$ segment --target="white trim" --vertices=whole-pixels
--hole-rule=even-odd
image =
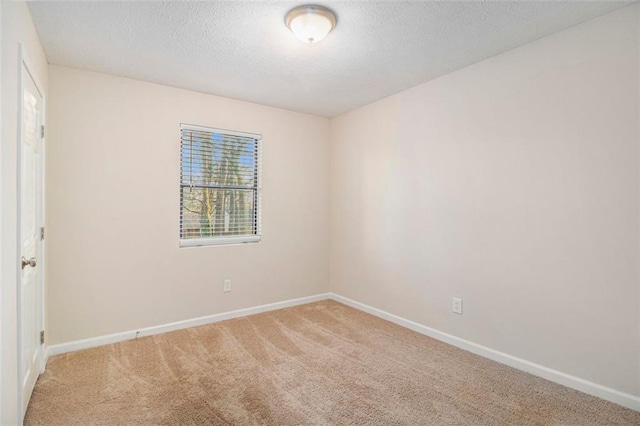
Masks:
[[[185,123],[181,123],[181,130],[185,129],[190,130],[213,133],[217,133],[229,135],[234,136],[250,138],[260,141],[263,135],[224,129],[194,125],[189,124]]]
[[[548,380],[623,406],[640,412],[640,397],[623,392],[582,379],[517,357],[477,344],[417,323],[401,317],[353,300],[330,292],[330,298],[338,302],[389,321],[435,339],[503,364]]]
[[[417,332],[500,363],[568,387],[626,407],[640,412],[640,397],[619,391],[498,351],[460,338],[417,323],[373,307],[333,293],[324,293],[316,295],[263,305],[156,326],[60,344],[50,346],[46,348],[46,357],[99,346],[172,331],[280,309],[330,299],[412,330]]]
[[[142,337],[154,335],[187,328],[209,324],[221,321],[285,308],[324,300],[332,298],[329,292],[321,294],[252,307],[180,321],[162,325],[149,327],[102,336],[65,343],[52,345],[47,348],[47,357],[74,351],[110,344]]]
[[[257,187],[255,204],[256,206],[256,231],[257,235],[261,237],[262,233],[262,175],[263,167],[262,163],[263,159],[263,147],[262,136],[257,140],[257,152],[258,156],[257,161],[258,162],[257,166],[256,185]]]
[[[47,102],[47,96],[46,92],[42,94],[42,121],[41,125],[44,126],[44,135],[41,139],[41,199],[40,224],[42,228],[45,228],[46,222],[46,166],[47,134],[48,129],[46,120]],[[46,330],[46,248],[46,238],[40,240],[40,256],[39,263],[41,278],[41,298],[42,304],[41,309],[40,328],[41,332]],[[40,374],[44,373],[46,365],[46,346],[41,343],[40,354]]]
[[[5,196],[2,185],[3,179],[3,174],[4,170],[2,164],[4,147],[3,134],[3,106],[2,85],[0,82],[0,195],[0,241],[3,241],[3,220],[4,200]],[[2,336],[2,324],[0,324],[0,372],[4,367],[5,362],[4,360],[5,346]],[[0,275],[0,323],[3,322],[4,314],[3,303],[4,283]],[[0,376],[0,423],[3,419],[2,414],[5,388],[4,390],[4,379]],[[3,256],[2,245],[0,243],[0,271],[6,266],[6,262]],[[2,71],[3,56],[3,52],[0,52],[0,75],[4,73]],[[3,22],[2,18],[3,2],[0,2],[0,22]],[[3,31],[0,30],[0,46],[2,46],[2,38]]]
[[[4,147],[3,132],[3,106],[2,85],[0,81],[0,195],[0,241],[3,241],[3,222],[4,200],[5,196],[2,184],[4,176],[3,175],[4,171],[2,164]],[[0,275],[0,371],[4,369],[5,362],[4,359],[6,347],[2,338],[2,333],[4,313],[3,304],[4,283]],[[0,376],[0,423],[4,420],[2,414],[5,388],[4,390],[4,379]],[[0,243],[0,271],[6,266],[6,262],[3,256],[2,245]],[[4,74],[2,71],[3,56],[3,52],[0,52],[0,75]],[[3,2],[0,2],[0,24],[2,21]],[[0,46],[2,46],[2,38],[3,31],[0,29]]]
[[[256,243],[261,241],[261,235],[246,235],[244,236],[223,237],[205,238],[180,239],[180,247],[197,247],[204,246],[227,245],[250,243]]]
[[[25,56],[26,55],[24,46],[20,43],[18,54],[18,101],[16,139],[16,220],[16,252],[17,256],[13,260],[16,273],[16,349],[17,357],[16,361],[17,375],[17,396],[16,394],[18,424],[22,424],[24,418],[23,403],[22,350],[22,343],[21,339],[22,333],[22,299],[21,294],[22,276],[21,269],[19,265],[22,251],[22,238],[21,231],[22,227],[21,218],[21,182],[23,125],[24,91],[24,78],[23,71]]]
[[[257,153],[256,176],[256,200],[254,200],[256,212],[256,234],[215,237],[211,237],[184,239],[179,238],[179,248],[215,246],[239,245],[247,243],[259,243],[261,239],[262,226],[261,222],[262,212],[262,135],[217,128],[180,123],[180,138],[182,138],[183,130],[190,130],[249,138],[254,139],[257,145],[256,149]],[[181,215],[180,210],[178,216],[179,220],[178,227],[181,233],[182,228]],[[180,160],[182,168],[182,142],[180,145]],[[180,201],[179,208],[182,209],[182,195]],[[182,175],[179,178],[182,189]]]

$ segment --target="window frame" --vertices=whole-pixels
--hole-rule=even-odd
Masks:
[[[204,132],[215,133],[232,136],[252,138],[256,141],[257,147],[256,175],[255,196],[255,234],[224,236],[216,237],[182,238],[182,215],[183,201],[182,192],[185,186],[182,181],[182,159],[183,151],[182,142],[180,144],[179,151],[179,204],[178,219],[179,247],[195,247],[218,246],[232,245],[261,242],[262,236],[262,226],[261,222],[262,204],[262,134],[257,134],[203,126],[184,123],[180,123],[179,135],[181,142],[183,130],[190,130]]]

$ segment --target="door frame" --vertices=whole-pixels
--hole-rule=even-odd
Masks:
[[[2,165],[3,154],[0,151],[0,242],[2,239],[3,234],[2,215],[2,208],[4,204],[4,198],[5,194],[2,188],[2,183],[4,178],[3,173],[4,171]],[[0,82],[0,150],[2,152],[4,144],[2,140],[4,127],[3,126],[3,110],[4,108],[2,104],[2,85]],[[4,388],[4,380],[0,377],[0,422],[3,422],[3,410],[4,392],[7,392]],[[1,277],[0,278],[0,321],[2,321],[3,315],[3,293],[5,292]],[[0,350],[4,350],[5,346],[2,338],[3,332],[1,323],[0,326]],[[6,263],[2,252],[2,248],[0,243],[0,268]],[[0,4],[0,23],[2,22],[3,6],[1,1]],[[0,371],[4,366],[4,361],[2,356],[0,353]],[[0,52],[0,71],[2,68],[3,59],[2,58],[3,54]],[[0,51],[2,45],[2,32],[0,29]]]
[[[16,285],[17,309],[16,313],[17,333],[17,392],[18,412],[19,424],[22,424],[28,401],[23,401],[23,385],[22,330],[23,326],[22,321],[23,308],[22,303],[22,269],[19,264],[22,250],[22,222],[21,218],[22,200],[21,188],[22,182],[22,158],[24,93],[26,79],[31,78],[42,97],[42,125],[46,125],[46,92],[31,63],[24,45],[20,43],[18,51],[18,117],[16,142],[17,148],[16,187],[17,208],[16,225],[16,243],[17,255],[15,261],[17,278]],[[40,316],[38,323],[40,331],[45,329],[45,240],[41,240],[38,264],[40,268],[39,280],[40,292]],[[44,227],[45,219],[45,156],[46,152],[45,135],[41,140],[41,151],[40,160],[41,176],[40,225]],[[46,366],[45,345],[41,344],[38,349],[38,356],[41,374]]]

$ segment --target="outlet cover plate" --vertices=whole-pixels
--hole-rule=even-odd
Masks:
[[[453,297],[453,304],[452,308],[454,313],[462,315],[463,313],[463,303],[462,299]]]

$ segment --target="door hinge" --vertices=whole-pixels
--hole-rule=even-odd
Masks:
[[[40,239],[43,240],[45,239],[45,229],[46,228],[42,227],[40,229]]]
[[[45,136],[45,126],[43,125],[41,125],[41,138],[44,138]]]
[[[43,345],[45,341],[45,332],[43,329],[40,333],[40,344]]]

